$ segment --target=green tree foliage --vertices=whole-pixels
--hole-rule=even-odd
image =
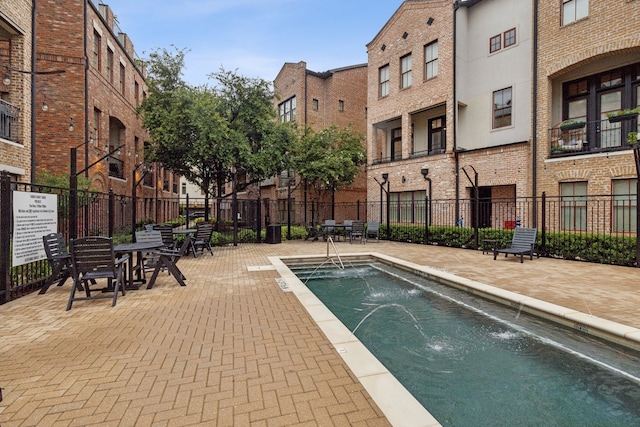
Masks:
[[[366,162],[366,149],[364,145],[364,136],[350,127],[339,129],[335,125],[316,133],[309,129],[307,131],[295,148],[295,170],[306,183],[317,192],[318,196],[352,185],[361,170],[361,166]]]
[[[231,180],[234,171],[244,171],[250,184],[280,173],[287,165],[286,147],[292,144],[295,134],[289,127],[276,123],[269,83],[260,79],[250,79],[225,70],[210,75],[218,82],[212,89],[207,86],[191,87],[182,80],[185,50],[169,52],[165,49],[151,54],[148,63],[149,77],[149,96],[141,103],[140,111],[143,116],[143,123],[150,133],[151,143],[144,155],[148,161],[161,163],[166,168],[181,175],[201,188],[206,196],[221,194],[223,185]]]

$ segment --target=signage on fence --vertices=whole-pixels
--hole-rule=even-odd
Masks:
[[[13,191],[13,251],[12,266],[16,266],[39,260],[46,259],[42,237],[47,234],[57,232],[57,195],[27,192]]]

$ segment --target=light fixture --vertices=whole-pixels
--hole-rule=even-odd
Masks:
[[[7,70],[3,79],[3,83],[5,86],[9,86],[11,83],[11,78],[9,69],[7,67]]]
[[[74,131],[74,122],[73,117],[70,117],[69,126],[69,131],[72,132]]]
[[[48,111],[48,106],[46,101],[45,99],[42,103],[42,111]]]
[[[421,174],[422,174],[425,180],[426,180],[429,172],[429,169],[425,167],[424,166],[421,170]]]
[[[429,19],[427,21],[427,25],[431,26],[433,24],[434,20],[434,18],[433,17],[429,17]]]
[[[388,179],[389,175],[388,173],[383,173],[382,175],[383,183],[386,183]]]
[[[402,183],[405,183],[406,181],[406,180],[405,176],[402,176]]]
[[[386,44],[384,44],[381,46],[381,50],[384,51],[386,48]]]
[[[405,31],[402,36],[403,39],[407,39],[407,38],[409,34]]]

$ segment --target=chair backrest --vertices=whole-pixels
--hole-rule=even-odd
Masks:
[[[213,232],[213,225],[210,223],[204,222],[200,222],[196,224],[196,232],[194,237],[196,241],[200,240],[204,240],[206,241],[210,240]]]
[[[163,244],[168,247],[173,247],[174,243],[173,236],[173,226],[170,224],[154,224],[154,230],[158,230],[161,232]]]
[[[111,273],[112,277],[116,277],[115,255],[111,238],[91,236],[83,238],[73,239],[70,242],[70,247],[72,266],[75,276],[79,277],[84,274],[89,273]]]
[[[351,233],[360,235],[364,233],[364,222],[362,221],[353,221],[351,228]]]
[[[367,232],[370,233],[377,233],[379,230],[379,225],[380,225],[378,221],[369,221],[367,224]]]
[[[46,255],[49,260],[53,259],[53,258],[62,256],[69,255],[65,241],[62,233],[51,233],[43,236],[43,242]]]
[[[328,219],[324,221],[325,228],[327,231],[331,231],[335,229],[335,227],[331,227],[331,226],[335,226],[336,222],[336,221],[332,219]],[[325,227],[328,226],[330,227]]]
[[[352,225],[355,222],[352,220],[345,220],[344,219],[343,224],[346,232],[351,231]]]
[[[537,228],[525,228],[519,227],[514,229],[514,233],[512,239],[511,247],[519,249],[530,249],[532,245],[534,245],[536,240],[537,232]]]
[[[136,242],[141,243],[141,242],[150,243],[158,243],[160,247],[165,244],[162,238],[162,234],[160,230],[145,230],[143,231],[136,231],[135,234],[136,238]]]

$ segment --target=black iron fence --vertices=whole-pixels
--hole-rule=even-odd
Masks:
[[[537,252],[543,256],[628,266],[638,266],[638,208],[635,194],[558,197],[452,199],[399,201],[337,203],[302,202],[290,200],[238,200],[236,205],[231,198],[210,199],[208,219],[215,224],[214,243],[222,245],[265,241],[267,226],[280,226],[283,238],[294,239],[307,237],[309,230],[331,218],[339,223],[345,220],[380,221],[380,237],[390,240],[476,249],[489,249],[492,244],[507,245],[515,227],[536,227],[538,231]],[[14,182],[6,174],[0,181],[0,304],[39,288],[50,273],[49,265],[44,259],[13,267],[11,256],[13,232],[12,196],[15,191],[57,194],[57,227],[66,239],[70,239],[70,226],[75,220],[76,236],[99,235],[112,236],[117,243],[129,241],[136,230],[151,222],[168,222],[193,228],[204,212],[204,200],[183,198],[161,199],[78,190],[77,210],[70,212],[70,189]]]

